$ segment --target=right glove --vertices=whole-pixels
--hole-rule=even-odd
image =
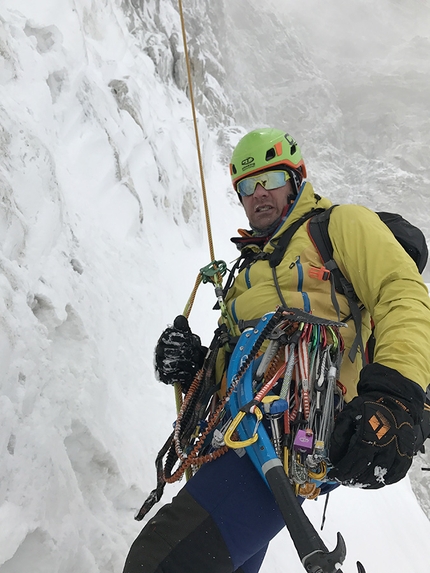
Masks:
[[[155,350],[155,370],[157,379],[166,384],[171,384],[180,383],[183,392],[187,392],[197,372],[202,366],[207,349],[201,345],[200,337],[192,333],[187,318],[182,315],[178,315],[175,319],[172,327],[166,328],[161,335],[157,343]]]
[[[346,485],[371,489],[377,489],[389,484],[395,483],[405,476],[412,462],[416,437],[413,426],[419,424],[423,413],[424,399],[424,392],[418,384],[403,376],[396,370],[377,363],[372,363],[362,369],[358,386],[358,396],[352,399],[337,416],[330,444],[329,457],[334,466],[329,473],[329,478],[333,478]]]

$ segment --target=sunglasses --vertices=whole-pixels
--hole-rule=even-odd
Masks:
[[[287,171],[268,171],[240,180],[237,185],[236,189],[240,196],[250,196],[254,194],[257,184],[259,184],[267,190],[273,190],[283,186],[291,178]]]

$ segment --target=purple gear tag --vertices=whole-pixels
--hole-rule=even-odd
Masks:
[[[313,452],[313,447],[314,437],[312,433],[307,433],[306,430],[300,429],[297,433],[294,442],[293,446],[295,451],[300,453],[309,454]]]

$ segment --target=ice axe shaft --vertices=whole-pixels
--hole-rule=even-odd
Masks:
[[[331,552],[329,551],[297,501],[291,485],[279,459],[268,461],[262,468],[269,486],[273,493],[304,568],[310,573],[342,573],[338,566],[342,564],[346,555],[346,548],[345,543],[340,533],[338,533],[336,548]]]

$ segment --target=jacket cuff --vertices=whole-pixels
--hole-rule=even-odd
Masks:
[[[377,394],[394,398],[400,399],[410,412],[415,424],[419,423],[422,417],[425,399],[425,394],[420,385],[405,377],[396,370],[378,363],[373,363],[365,366],[361,371],[357,391],[359,396],[373,394]]]

